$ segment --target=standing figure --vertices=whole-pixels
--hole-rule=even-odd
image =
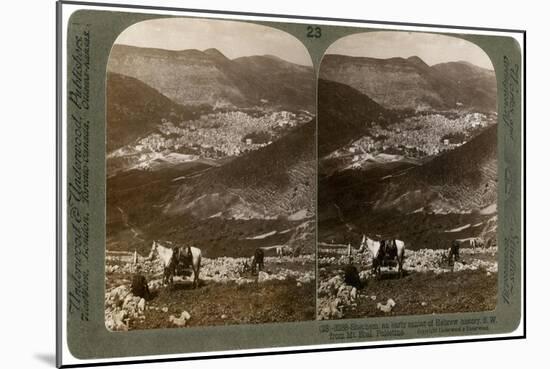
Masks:
[[[460,246],[460,242],[457,240],[453,240],[452,244],[449,250],[448,258],[448,262],[449,266],[453,265],[454,263],[455,262],[460,260],[459,252]]]
[[[255,251],[252,261],[252,271],[256,273],[257,270],[262,271],[264,266],[264,253],[263,249],[259,248],[258,247]]]

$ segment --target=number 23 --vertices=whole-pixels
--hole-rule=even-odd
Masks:
[[[317,26],[316,27],[310,26],[308,26],[307,29],[307,37],[310,38],[320,38],[322,34],[321,32],[321,28]]]

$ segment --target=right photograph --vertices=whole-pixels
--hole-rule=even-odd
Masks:
[[[497,86],[494,68],[487,54],[478,46],[462,38],[437,34],[396,31],[376,31],[351,35],[340,39],[329,47],[320,66],[318,88],[318,288],[317,319],[332,319],[490,311],[496,308],[498,281],[497,204]]]

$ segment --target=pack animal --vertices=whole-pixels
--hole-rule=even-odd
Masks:
[[[278,246],[274,249],[276,250],[276,255],[280,258],[284,256],[288,256],[293,254],[293,252],[291,248],[287,246]]]
[[[163,283],[171,287],[173,284],[173,279],[174,275],[177,275],[179,268],[187,268],[191,267],[193,274],[193,286],[194,288],[198,287],[199,281],[199,276],[202,256],[201,250],[198,248],[189,246],[185,247],[177,247],[171,248],[160,245],[158,242],[154,241],[152,247],[149,258],[153,260],[157,255],[162,262],[164,268]]]
[[[252,259],[251,267],[254,274],[257,270],[262,271],[264,267],[264,253],[263,249],[259,248],[257,248],[254,253],[254,255]]]
[[[482,248],[484,247],[484,243],[482,239],[479,237],[474,237],[469,240],[470,246],[470,247],[474,249],[478,247]]]
[[[405,244],[402,240],[394,239],[377,241],[369,238],[364,234],[358,251],[363,252],[367,249],[371,252],[372,256],[373,273],[380,277],[381,272],[380,268],[392,261],[396,261],[398,268],[398,272],[400,279],[403,275],[403,266],[405,251]]]
[[[453,265],[454,263],[455,262],[460,260],[460,254],[459,256],[460,250],[460,242],[457,240],[453,240],[450,248],[449,249],[448,258],[448,262],[449,266]]]

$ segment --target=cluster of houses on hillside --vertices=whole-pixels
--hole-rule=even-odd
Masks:
[[[161,123],[158,128],[158,132],[153,133],[141,139],[131,148],[125,148],[125,154],[168,151],[196,155],[200,157],[211,159],[218,159],[228,156],[238,156],[248,151],[252,151],[267,145],[295,127],[311,119],[311,115],[306,112],[295,113],[286,111],[270,112],[263,114],[252,115],[239,111],[229,111],[201,115],[198,119],[182,122],[177,124],[165,119]],[[264,137],[260,141],[259,137]]]
[[[420,159],[424,157],[436,155],[460,146],[488,125],[496,123],[496,119],[481,113],[467,113],[455,119],[451,119],[439,114],[435,114],[409,117],[400,122],[384,127],[372,123],[369,134],[352,143],[348,150],[349,154],[373,154],[380,153],[397,154],[412,158]]]

